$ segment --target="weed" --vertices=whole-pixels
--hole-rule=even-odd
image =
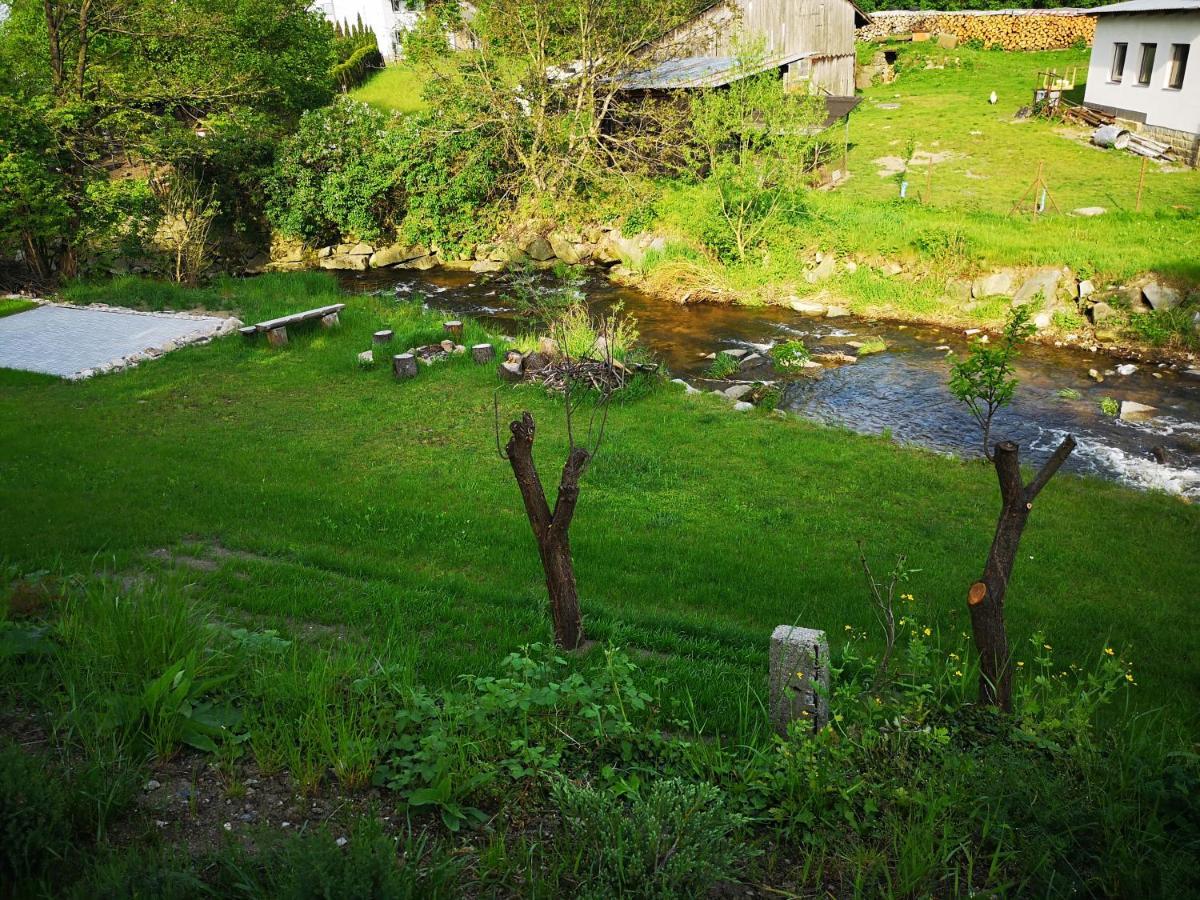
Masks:
[[[707,377],[720,380],[726,379],[736,374],[740,367],[740,360],[728,354],[722,352],[717,354],[706,370]]]
[[[1099,405],[1101,412],[1105,415],[1111,417],[1115,417],[1119,415],[1120,411],[1120,405],[1117,400],[1108,395],[1100,399]]]

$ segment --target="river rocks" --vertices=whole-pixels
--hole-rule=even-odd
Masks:
[[[523,249],[527,256],[537,262],[545,262],[555,258],[555,252],[551,245],[545,238],[538,236],[526,243]]]
[[[685,395],[697,394],[701,393],[700,391],[681,378],[671,379],[671,383],[681,385],[683,386]]]
[[[842,318],[851,316],[850,310],[844,307],[836,306],[829,306],[825,314],[825,318]]]
[[[317,252],[319,268],[330,270],[349,270],[360,271],[368,269],[370,259],[375,251],[370,244],[361,242],[354,244],[340,244],[323,248]]]
[[[505,263],[488,259],[483,260],[472,261],[469,271],[473,273],[480,274],[492,273],[502,271],[506,268]]]
[[[555,257],[569,265],[578,265],[582,260],[582,256],[575,243],[573,243],[560,233],[555,232],[548,235],[548,244]]]
[[[1121,420],[1132,423],[1139,423],[1148,421],[1153,418],[1158,409],[1154,407],[1132,401],[1127,400],[1121,402],[1119,416]]]
[[[736,384],[724,390],[724,395],[729,398],[735,400],[740,400],[753,391],[753,386],[749,384]]]
[[[971,296],[977,299],[982,299],[997,296],[1012,296],[1016,285],[1016,279],[1014,273],[1009,270],[1002,270],[976,278],[971,287]]]
[[[1012,306],[1019,306],[1025,305],[1034,301],[1040,296],[1046,301],[1053,302],[1056,297],[1059,283],[1063,275],[1062,270],[1055,268],[1043,268],[1037,270],[1024,281],[1013,297]]]
[[[1119,317],[1118,312],[1107,302],[1101,301],[1092,305],[1090,309],[1091,318],[1093,323],[1098,326],[1105,322],[1113,319]]]
[[[733,410],[739,412],[745,412],[755,409],[754,404],[743,401],[738,401],[733,404]]]
[[[497,244],[491,251],[488,257],[489,261],[507,264],[519,264],[525,262],[528,258],[526,254],[512,242],[505,241]]]
[[[898,262],[890,261],[882,264],[878,269],[879,273],[885,277],[895,277],[903,272],[903,268]]]
[[[1080,281],[1077,287],[1077,295],[1080,300],[1085,300],[1095,293],[1095,285],[1091,280],[1085,279]]]
[[[810,283],[817,283],[826,280],[831,277],[836,273],[836,260],[832,254],[825,254],[819,261],[816,266],[805,273],[805,279]]]
[[[1151,309],[1155,311],[1175,309],[1182,301],[1181,293],[1176,289],[1157,282],[1151,282],[1142,287],[1142,296]]]
[[[375,251],[369,258],[369,268],[385,268],[429,255],[428,248],[417,245],[395,244]]]
[[[1124,376],[1128,376],[1134,374],[1137,370],[1137,366],[1128,362],[1127,364],[1121,364],[1116,367],[1117,374]]]
[[[783,302],[793,310],[806,316],[821,317],[826,315],[828,308],[825,304],[809,300],[804,300],[794,296],[787,299]]]

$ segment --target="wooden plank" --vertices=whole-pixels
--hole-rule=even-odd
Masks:
[[[320,318],[339,312],[345,308],[345,304],[336,304],[257,323],[254,327],[259,331],[270,331],[274,329],[304,322],[313,319]]]

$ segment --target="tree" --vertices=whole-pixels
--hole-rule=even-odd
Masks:
[[[1012,400],[1017,383],[1013,366],[1020,342],[1029,334],[1027,310],[1019,306],[1010,313],[1002,339],[996,348],[975,340],[966,359],[952,365],[951,392],[967,405],[983,432],[986,457],[995,464],[1003,504],[982,576],[967,592],[975,646],[980,658],[979,702],[1010,712],[1012,700],[1012,667],[1004,615],[1004,604],[1020,541],[1036,498],[1077,446],[1074,438],[1068,434],[1030,482],[1026,484],[1020,471],[1019,446],[1011,441],[1001,441],[992,452],[987,442],[994,413]]]
[[[653,65],[653,60],[639,56],[645,45],[691,12],[689,0],[669,0],[649,4],[641,0],[478,0],[468,18],[461,2],[442,0],[425,17],[426,24],[406,43],[406,55],[424,65],[430,77],[430,104],[446,113],[441,125],[452,130],[486,130],[497,135],[521,182],[518,189],[556,196],[586,188],[611,173],[654,167],[677,150],[680,137],[665,124],[678,118],[671,103],[623,99],[623,77]],[[474,47],[447,56],[445,32],[469,28]],[[609,127],[622,119],[636,122],[638,128]]]
[[[983,451],[989,462],[993,460],[990,444],[990,433],[993,418],[997,411],[1011,402],[1018,382],[1015,373],[1015,361],[1019,353],[1020,344],[1035,332],[1027,306],[1017,306],[1010,311],[1001,339],[994,345],[981,340],[973,341],[966,358],[952,364],[950,386],[952,394],[967,406],[981,429]]]
[[[761,52],[743,51],[739,63],[739,76],[724,90],[699,91],[691,103],[691,127],[695,168],[705,172],[714,193],[715,212],[705,224],[705,241],[723,257],[743,261],[779,222],[789,220],[803,208],[802,197],[806,174],[811,171],[821,123],[825,115],[824,105],[818,97],[786,93],[774,72],[754,74]]]
[[[539,288],[532,273],[524,273],[514,280],[518,307],[549,326],[562,380],[563,405],[569,449],[560,476],[553,510],[549,505],[533,456],[536,425],[528,410],[509,424],[510,437],[503,451],[499,450],[499,416],[497,407],[497,450],[511,465],[536,542],[545,577],[555,641],[563,649],[577,649],[584,640],[581,611],[576,584],[569,533],[580,495],[580,483],[603,441],[607,423],[608,406],[614,392],[624,381],[624,369],[614,358],[615,337],[622,329],[617,310],[599,320],[598,326],[587,316],[575,278],[569,272],[556,288]],[[576,355],[572,348],[581,313],[589,325],[589,348]],[[593,406],[586,435],[576,435],[575,414],[585,401]],[[601,377],[584,377],[586,372],[594,376],[598,369]]]
[[[311,104],[327,102],[330,95],[331,31],[304,0],[13,0],[9,16],[0,25],[0,62],[18,69],[19,77],[0,80],[10,101],[38,111],[41,129],[50,132],[49,153],[18,136],[5,139],[4,155],[39,159],[41,172],[23,169],[24,184],[5,186],[15,194],[29,194],[29,185],[54,185],[63,220],[55,235],[44,232],[36,215],[18,220],[20,239],[34,268],[71,276],[78,271],[80,254],[92,239],[124,235],[147,195],[147,180],[162,168],[180,166],[201,172],[214,156],[211,131],[235,132],[257,113],[268,113],[284,126]],[[113,170],[135,177],[110,178]],[[227,142],[220,147],[246,146]]]

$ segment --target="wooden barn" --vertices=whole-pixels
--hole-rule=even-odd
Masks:
[[[664,69],[663,76],[673,71],[708,71],[730,67],[719,64],[734,58],[741,46],[761,46],[764,57],[760,70],[780,68],[786,89],[837,97],[853,97],[855,81],[855,29],[870,23],[870,18],[850,0],[719,0],[643,49],[642,57]],[[644,83],[655,81],[653,68],[643,73]],[[717,86],[698,84],[680,87]]]

